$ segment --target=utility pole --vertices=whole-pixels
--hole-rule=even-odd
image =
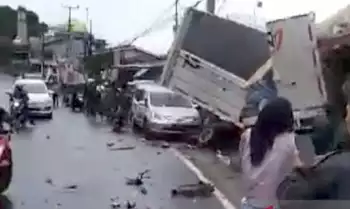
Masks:
[[[215,0],[205,0],[207,1],[206,4],[207,2],[206,6],[207,12],[213,14],[215,13],[215,2],[216,4]]]
[[[73,6],[64,5],[63,8],[68,9],[68,23],[67,30],[69,38],[69,42],[67,50],[67,58],[69,58],[71,62],[73,58],[72,50],[73,42],[73,37],[71,33],[72,29],[72,18],[71,16],[72,10],[76,10],[79,9],[79,5]]]
[[[45,36],[44,31],[41,31],[41,74],[42,78],[45,78],[45,72],[44,68],[45,64]]]
[[[89,18],[89,8],[87,7],[85,8],[86,12],[86,21],[85,19],[86,32],[84,41],[85,45],[84,50],[85,48],[84,53],[84,61],[88,55],[89,49],[90,38],[89,23],[90,25]]]
[[[174,16],[175,20],[175,24],[173,28],[174,36],[175,36],[179,27],[179,23],[178,12],[179,0],[175,0],[175,14]]]
[[[92,20],[90,20],[89,23],[90,23],[89,26],[89,40],[88,55],[91,56],[92,54],[93,39],[92,28]]]
[[[89,25],[89,9],[90,8],[86,7],[86,24],[85,22],[86,26],[87,32],[89,31],[89,27],[88,29]]]
[[[67,32],[71,32],[72,26],[71,21],[72,23],[72,19],[71,16],[72,10],[76,10],[79,9],[79,5],[73,6],[64,5],[63,8],[68,9],[68,23]]]

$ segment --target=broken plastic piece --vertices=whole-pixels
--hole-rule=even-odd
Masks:
[[[177,186],[179,187],[171,190],[171,195],[174,196],[182,196],[192,198],[197,196],[204,197],[208,197],[213,193],[215,189],[213,185],[200,181],[196,184],[190,184]]]
[[[121,150],[119,151],[124,150],[131,150],[137,148],[134,146],[127,146],[123,147],[117,147],[113,148],[115,147],[109,149],[112,151],[116,151]]]
[[[121,204],[117,202],[112,202],[111,207],[114,208],[121,208]]]
[[[127,209],[132,209],[136,208],[136,203],[134,202],[127,201],[125,205]]]
[[[64,189],[68,189],[73,190],[78,188],[78,185],[74,184],[70,185],[68,185],[64,187]]]

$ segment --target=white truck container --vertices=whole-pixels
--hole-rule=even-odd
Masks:
[[[306,129],[312,128],[313,119],[317,116],[324,114],[324,106],[327,97],[322,72],[322,67],[317,49],[317,37],[315,25],[315,16],[313,12],[308,14],[295,16],[270,22],[267,23],[267,29],[272,37],[273,43],[272,59],[273,69],[278,72],[279,80],[277,84],[279,95],[289,99],[293,105],[297,128]]]
[[[192,98],[197,104],[213,113],[224,120],[229,121],[241,126],[241,111],[246,104],[247,91],[250,86],[258,82],[268,72],[273,69],[278,78],[277,85],[278,95],[288,98],[293,104],[296,121],[296,128],[301,129],[311,129],[312,119],[316,116],[324,113],[323,108],[325,97],[321,68],[316,47],[316,39],[314,19],[313,14],[301,15],[267,23],[268,33],[257,30],[226,19],[192,9],[189,9],[183,21],[175,39],[162,75],[161,84]],[[244,118],[248,125],[253,124],[257,115]]]

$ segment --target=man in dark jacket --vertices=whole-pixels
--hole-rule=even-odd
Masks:
[[[15,88],[13,95],[13,98],[18,99],[21,101],[21,105],[23,105],[23,114],[27,121],[28,120],[33,126],[35,121],[29,118],[29,113],[28,104],[29,100],[28,93],[24,90],[23,86],[17,85]]]

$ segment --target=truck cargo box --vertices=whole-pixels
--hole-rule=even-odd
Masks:
[[[201,106],[215,113],[223,119],[237,122],[239,119],[240,111],[246,105],[247,87],[250,82],[255,76],[257,72],[266,72],[271,66],[270,53],[266,33],[235,22],[193,9],[189,9],[182,23],[169,55],[162,77],[162,85],[167,86],[192,98]]]

